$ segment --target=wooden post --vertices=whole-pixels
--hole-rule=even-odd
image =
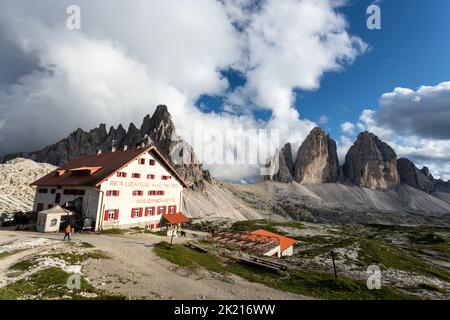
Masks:
[[[336,268],[334,255],[334,251],[331,251],[331,255],[333,264],[334,272],[335,280],[337,280],[337,272]]]
[[[170,248],[172,248],[174,233],[174,227],[172,224],[172,232],[171,237]]]

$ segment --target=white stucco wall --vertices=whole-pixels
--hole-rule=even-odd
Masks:
[[[143,226],[160,223],[161,215],[145,216],[145,207],[154,207],[157,212],[159,206],[165,206],[168,213],[168,206],[176,205],[176,212],[182,212],[182,195],[183,187],[179,181],[160,163],[155,159],[149,151],[131,162],[123,168],[117,171],[127,173],[127,177],[118,177],[116,173],[102,183],[98,189],[93,187],[73,187],[69,186],[59,188],[55,187],[37,187],[33,210],[36,211],[39,203],[44,205],[43,210],[48,209],[48,205],[56,206],[55,199],[57,193],[61,193],[61,200],[59,204],[62,205],[81,196],[79,195],[64,195],[64,189],[80,189],[85,190],[85,195],[83,196],[82,209],[83,214],[95,221],[95,230],[101,227],[106,229],[118,227],[123,228],[135,226]],[[104,221],[104,216],[105,210],[119,210],[119,216],[118,220],[112,221]],[[144,214],[139,218],[131,218],[131,208],[142,208]],[[164,195],[148,195],[149,190],[164,191]],[[119,191],[119,196],[106,196],[106,192],[112,190]],[[132,192],[138,190],[144,191],[142,196],[133,196]],[[37,193],[40,188],[48,189],[47,193]],[[145,164],[139,164],[137,160],[141,158],[145,158]],[[141,178],[132,178],[132,173],[139,173]],[[173,177],[169,180],[164,180],[160,177],[164,175]],[[147,179],[148,174],[153,174],[156,179]],[[149,160],[155,160],[155,166],[150,166]],[[56,193],[50,193],[53,188]]]
[[[88,217],[92,219],[96,218],[98,204],[99,198],[99,192],[91,187],[76,187],[66,186],[59,188],[56,186],[49,186],[47,187],[37,187],[33,207],[33,211],[37,211],[38,206],[39,202],[43,204],[43,210],[49,209],[49,205],[55,206],[59,205],[63,206],[67,202],[75,200],[76,198],[83,197],[82,206],[82,212]],[[73,189],[85,191],[85,195],[74,195],[64,194],[64,190],[69,190],[67,189],[74,190]],[[59,193],[61,197],[59,203],[56,203],[56,197]],[[47,189],[47,193],[39,193],[38,190],[41,189]],[[54,190],[54,193],[51,191]]]
[[[156,228],[156,224],[160,222],[162,215],[158,215],[158,206],[165,206],[168,213],[168,206],[176,205],[176,212],[182,212],[182,195],[183,187],[165,167],[154,158],[151,153],[147,152],[118,171],[127,173],[127,178],[119,177],[115,174],[101,184],[100,189],[103,195],[103,201],[98,213],[101,225],[105,228],[141,226],[142,227],[153,224]],[[119,210],[119,219],[115,221],[104,221],[104,214],[105,210],[115,210]],[[143,216],[138,218],[131,218],[131,208],[142,208]],[[156,212],[154,216],[145,216],[145,207],[154,207]],[[107,191],[113,190],[119,191],[119,196],[106,196]],[[160,191],[164,191],[164,195],[148,195],[149,190]],[[143,191],[143,196],[133,196],[133,191]],[[162,180],[162,175],[172,176],[171,180]],[[132,178],[132,173],[138,173],[142,176],[139,178]],[[145,158],[145,164],[139,164],[138,159]],[[148,174],[153,174],[156,179],[147,179]],[[151,166],[148,160],[155,160],[155,165]]]
[[[279,256],[280,258],[280,247],[279,245],[275,247],[268,251],[269,252],[264,253],[265,256],[272,256],[276,253],[278,258]]]
[[[293,254],[293,246],[291,246],[287,248],[282,252],[282,256],[292,256]]]
[[[277,256],[278,258],[284,256],[292,256],[293,254],[293,246],[291,246],[285,249],[284,251],[280,252],[280,246],[278,246],[273,248],[264,254],[266,256],[273,256],[273,254],[277,253]]]

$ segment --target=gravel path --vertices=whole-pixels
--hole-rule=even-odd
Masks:
[[[303,296],[276,290],[257,283],[252,283],[233,275],[223,275],[199,269],[193,271],[182,268],[158,257],[152,249],[155,244],[168,238],[147,234],[113,235],[75,234],[72,240],[91,243],[95,248],[103,251],[113,259],[91,260],[83,264],[82,273],[94,286],[116,294],[124,294],[130,298],[145,299],[242,299],[246,300],[261,299],[308,299]],[[5,285],[5,275],[7,267],[23,258],[36,254],[47,247],[55,248],[55,250],[67,250],[67,246],[61,246],[62,234],[45,234],[29,232],[5,231],[0,231],[0,250],[2,245],[22,247],[25,251],[0,259],[0,286]],[[41,243],[40,247],[26,247],[25,243]],[[190,239],[184,238],[182,239],[174,239],[174,243],[182,243]]]

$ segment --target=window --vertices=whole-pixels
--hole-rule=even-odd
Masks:
[[[43,211],[44,207],[44,204],[42,203],[38,203],[37,206],[37,212]]]
[[[56,193],[56,189],[51,189],[51,194],[55,194]]]
[[[127,177],[127,173],[125,172],[117,172],[117,177],[123,177],[123,178]]]
[[[63,192],[64,195],[85,195],[85,190],[75,189],[65,189]]]
[[[107,221],[111,221],[118,220],[119,214],[119,210],[117,209],[108,209],[110,210],[105,210],[104,220]]]
[[[153,174],[148,174],[147,177],[147,179],[155,179],[155,175]]]
[[[159,206],[158,209],[158,215],[160,215],[165,214],[166,208],[165,206]]]
[[[132,193],[133,196],[141,196],[143,195],[143,191],[141,190],[134,190]]]
[[[141,175],[138,173],[133,173],[132,176],[132,178],[140,178]]]
[[[152,166],[154,166],[156,162],[154,161],[156,160],[151,159],[150,161],[149,159],[149,164]]]
[[[151,196],[160,195],[164,195],[165,193],[165,191],[159,190],[158,191],[154,190],[150,190],[149,192],[148,190],[148,195]]]
[[[142,208],[135,208],[131,209],[131,217],[134,218],[142,217]]]
[[[173,206],[169,206],[168,209],[169,207],[169,212],[170,214],[174,214],[176,211],[176,206],[175,205]]]
[[[108,190],[110,191],[106,191],[106,196],[111,196],[116,197],[114,196],[119,196],[120,192],[117,190]]]
[[[155,208],[153,207],[146,207],[145,212],[145,216],[154,216],[155,214]]]
[[[172,178],[171,176],[163,175],[161,177],[162,180],[168,180]]]
[[[139,164],[144,165],[145,163],[145,158],[139,158],[138,161]]]
[[[40,188],[39,190],[38,188],[38,193],[47,193],[48,191],[48,189],[44,188]]]

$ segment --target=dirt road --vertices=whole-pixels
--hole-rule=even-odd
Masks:
[[[156,243],[169,238],[148,234],[108,235],[86,234],[74,234],[73,242],[88,242],[104,252],[113,259],[91,260],[82,265],[82,273],[93,286],[115,294],[122,294],[132,299],[264,299],[305,299],[306,297],[273,289],[256,283],[251,283],[234,275],[224,275],[211,272],[202,269],[190,270],[182,268],[158,257],[153,251],[153,247]],[[57,251],[68,250],[61,240],[64,235],[58,234],[46,234],[30,232],[6,231],[0,230],[0,248],[18,248],[23,247],[24,251],[0,259],[0,287],[6,285],[8,279],[5,275],[8,267],[19,260],[46,250]],[[175,238],[174,243],[180,243],[189,240],[189,238]]]

